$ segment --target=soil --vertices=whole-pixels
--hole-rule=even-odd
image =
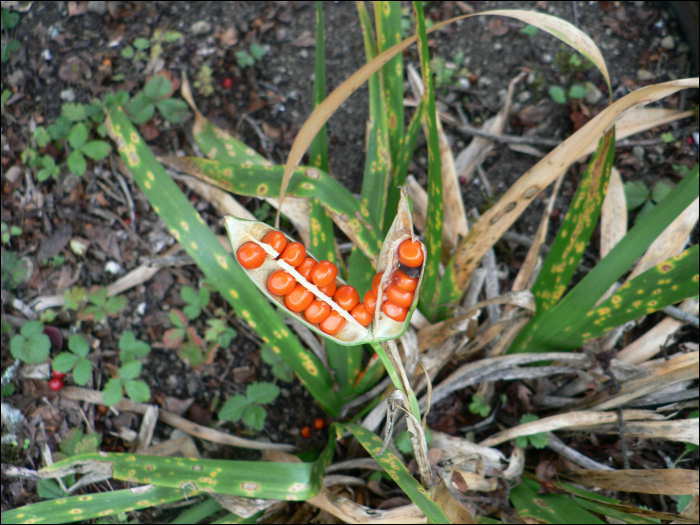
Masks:
[[[19,25],[2,36],[15,38],[21,46],[2,65],[3,86],[13,91],[2,116],[2,221],[23,230],[4,247],[32,259],[36,270],[13,294],[25,305],[44,295],[61,293],[66,286],[106,286],[173,242],[133,181],[127,181],[135,202],[136,222],[132,223],[119,183],[109,176],[110,160],[91,162],[80,179],[63,171],[57,180],[30,184],[35,175],[14,171],[36,125],[49,125],[59,116],[64,102],[88,103],[118,89],[136,93],[158,68],[195,80],[205,64],[212,69],[212,94],[194,94],[200,111],[215,124],[235,133],[246,143],[276,163],[283,164],[296,132],[310,113],[313,72],[315,13],[312,2],[37,2],[20,15]],[[119,336],[128,329],[151,346],[141,378],[149,384],[153,401],[185,400],[184,416],[203,425],[210,423],[218,402],[240,392],[252,381],[271,381],[281,386],[281,395],[267,407],[268,418],[262,433],[252,433],[240,422],[223,425],[230,433],[311,448],[324,444],[327,432],[312,430],[311,440],[300,437],[300,428],[326,416],[298,382],[281,383],[260,358],[260,341],[214,293],[207,314],[221,307],[238,335],[228,348],[220,348],[212,363],[195,370],[162,345],[163,333],[171,327],[167,311],[185,306],[179,295],[183,286],[201,287],[203,274],[192,265],[163,269],[146,284],[124,292],[129,304],[120,314],[101,323],[83,322],[80,329],[103,355],[104,361],[114,363]],[[449,64],[458,50],[466,56],[453,81],[435,90],[441,109],[458,119],[458,105],[470,123],[479,125],[502,108],[508,82],[523,70],[529,75],[515,90],[511,118],[504,133],[563,140],[587,118],[604,108],[606,97],[590,103],[555,104],[547,95],[549,86],[593,82],[605,93],[601,76],[595,69],[571,70],[571,51],[543,31],[529,38],[519,31],[523,24],[509,18],[477,17],[451,25],[431,38],[431,52]],[[652,83],[691,76],[691,48],[667,8],[651,2],[431,2],[425,15],[436,21],[462,14],[463,9],[533,9],[573,21],[598,44],[608,64],[615,98]],[[641,180],[649,189],[660,180],[679,181],[673,164],[689,167],[697,163],[697,145],[686,143],[696,118],[657,129],[635,139],[653,139],[670,130],[677,140],[616,150],[616,165],[625,180]],[[360,193],[364,163],[364,139],[368,105],[366,84],[346,101],[328,122],[330,170],[352,193]],[[348,2],[324,4],[327,88],[329,93],[364,63],[364,48],[354,6]],[[478,180],[462,186],[466,208],[484,210],[539,159],[500,145],[482,165],[497,195],[487,198]],[[156,154],[193,154],[190,120],[174,126],[157,117],[139,128]],[[477,420],[465,410],[470,398],[466,393],[434,406],[429,426],[452,433]],[[180,40],[162,43],[163,52],[156,62],[123,58],[122,49],[139,37],[150,38],[157,28],[182,32]],[[43,380],[15,380],[18,393],[3,400],[29,414],[41,413],[42,396],[59,406]],[[33,483],[2,480],[2,511],[35,501]],[[585,166],[570,168],[553,215],[553,233],[564,215]],[[29,448],[10,458],[3,449],[2,463],[30,467],[42,463],[34,433],[23,429],[17,440],[29,437]],[[514,225],[512,231],[530,236],[535,232],[549,192],[542,193]],[[97,431],[104,435],[103,450],[124,450],[125,443],[114,437],[115,423],[110,416],[92,412]],[[55,451],[61,435],[81,421],[73,414],[44,422],[49,446]],[[527,249],[503,241],[497,245],[497,258],[507,263],[513,277]],[[220,218],[214,208],[183,188],[206,222],[222,233]],[[420,136],[410,171],[423,184],[426,178],[425,140]],[[662,108],[697,107],[696,89],[663,100]],[[236,53],[248,50],[255,43],[268,50],[252,67],[239,67]],[[25,321],[3,290],[3,318],[16,327]],[[208,452],[227,458],[253,459],[258,455],[227,446]],[[75,327],[75,316],[60,314],[52,324],[68,336]],[[470,140],[445,123],[456,156]],[[84,257],[77,257],[67,245],[70,238],[87,240],[91,244]],[[597,261],[598,241],[595,235],[582,264],[591,268]],[[9,334],[2,332],[2,369],[10,365]],[[264,214],[265,210],[255,199],[240,199],[249,209]],[[56,266],[36,258],[43,247],[43,258],[64,257]],[[62,153],[49,146],[39,152],[64,160]],[[104,271],[107,260],[119,264],[116,275]],[[415,47],[405,53],[406,62],[418,63]],[[156,439],[168,439],[171,429],[158,427]],[[206,314],[192,324],[204,335]],[[139,241],[124,228],[133,228]],[[231,77],[233,87],[222,86]]]

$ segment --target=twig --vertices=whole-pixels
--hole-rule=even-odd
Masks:
[[[553,450],[569,460],[587,469],[611,471],[615,469],[591,459],[566,445],[550,431],[546,433],[548,439],[547,443],[547,447]]]
[[[538,137],[530,137],[516,136],[504,134],[495,134],[485,131],[480,128],[467,124],[463,124],[455,129],[461,136],[476,136],[486,138],[498,142],[513,144],[529,144],[547,147],[558,147],[565,139],[559,140],[549,139]],[[625,140],[616,143],[615,148],[627,148],[635,146],[649,146],[667,142],[661,137],[655,137],[657,138],[643,139],[632,141]],[[692,127],[683,128],[678,132],[682,135],[687,132],[696,130]]]
[[[687,313],[674,306],[668,306],[660,310],[670,316],[684,323],[689,324],[696,328],[700,328],[699,320],[697,316]]]
[[[132,224],[135,224],[135,217],[134,202],[132,197],[127,183],[123,176],[114,168],[112,157],[110,155],[110,163],[111,171],[117,179],[124,194],[129,212],[129,217]]]

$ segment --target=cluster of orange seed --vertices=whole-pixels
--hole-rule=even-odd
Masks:
[[[263,237],[262,242],[268,244],[280,254],[279,258],[295,268],[307,281],[315,284],[322,293],[331,298],[340,307],[349,312],[355,320],[363,326],[367,326],[371,323],[376,307],[378,288],[382,273],[376,274],[372,282],[372,288],[364,295],[363,302],[359,302],[359,294],[351,285],[343,285],[337,288],[335,281],[339,269],[328,260],[318,262],[307,256],[304,246],[298,242],[289,243],[284,235],[278,231],[270,231]],[[290,274],[282,270],[277,270],[270,275],[267,282],[267,289],[274,295],[283,296],[286,307],[294,313],[303,313],[308,323],[317,324],[320,330],[330,335],[335,335],[345,326],[346,320],[321,298],[317,298]],[[400,270],[396,270],[384,292],[382,310],[387,316],[397,321],[404,321],[413,299],[413,294],[418,283],[418,278],[408,276]],[[420,243],[406,240],[399,247],[399,263],[410,273],[421,268],[423,260],[423,254]],[[260,267],[265,259],[265,251],[254,242],[242,244],[235,255],[243,268],[250,270]]]

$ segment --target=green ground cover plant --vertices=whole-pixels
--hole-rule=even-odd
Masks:
[[[310,461],[251,462],[101,453],[92,448],[43,468],[42,475],[66,479],[79,463],[109,465],[103,479],[128,480],[146,486],[136,502],[126,490],[93,495],[83,500],[75,496],[43,502],[2,514],[5,523],[48,518],[67,523],[75,513],[85,519],[141,508],[208,494],[302,501],[320,496],[324,469],[332,462],[336,441],[348,431],[432,523],[467,520],[447,481],[434,478],[426,453],[430,433],[425,421],[431,398],[430,375],[426,370],[426,399],[417,400],[419,381],[411,382],[394,342],[406,329],[414,309],[424,317],[435,346],[445,341],[454,322],[469,320],[474,312],[453,315],[480,260],[540,191],[564,173],[589,145],[597,144],[568,211],[528,295],[522,287],[490,303],[505,304],[520,317],[504,317],[498,340],[500,354],[537,354],[530,363],[553,361],[553,351],[565,354],[641,316],[698,295],[698,245],[658,260],[607,296],[603,296],[698,195],[697,165],[645,215],[576,286],[569,285],[601,212],[613,165],[617,116],[624,111],[697,85],[697,78],[645,87],[616,101],[525,173],[457,242],[443,239],[451,195],[444,169],[427,35],[454,20],[427,26],[421,1],[412,3],[416,35],[401,41],[402,15],[399,3],[377,2],[374,25],[362,3],[358,8],[367,63],[327,97],[324,91],[323,13],[317,4],[317,39],[313,96],[315,110],[298,133],[285,165],[275,165],[205,119],[197,109],[184,77],[182,96],[194,111],[193,139],[205,157],[155,157],[133,125],[148,121],[157,109],[177,122],[184,116],[184,102],[170,98],[170,82],[156,75],[134,99],[119,93],[106,101],[105,129],[147,200],[215,289],[266,345],[263,357],[280,379],[293,373],[331,418],[339,415],[345,405],[373,389],[387,372],[394,390],[389,397],[387,419],[405,414],[409,431],[395,440],[400,452],[412,450],[420,477],[420,484],[388,446],[393,437],[389,423],[385,438],[355,423],[332,423],[325,448]],[[163,167],[174,167],[229,192],[250,197],[278,197],[281,210],[286,196],[304,198],[309,202],[309,253],[338,264],[333,229],[336,225],[354,244],[346,265],[340,265],[341,277],[357,290],[370,290],[373,276],[386,260],[386,246],[402,228],[413,234],[410,199],[404,189],[408,166],[421,126],[427,141],[427,199],[423,237],[425,260],[414,302],[405,323],[385,338],[368,338],[355,345],[324,335],[327,363],[305,348],[246,271],[228,254]],[[369,86],[370,115],[363,182],[359,201],[328,174],[325,123],[344,100],[366,80]],[[652,518],[636,518],[641,510],[562,483],[544,495],[538,493],[539,484],[526,474],[510,492],[510,501],[521,517],[548,522],[600,522],[595,514],[645,522]],[[210,290],[183,287],[181,295],[187,307],[170,311],[171,328],[163,341],[196,368],[217,345],[226,346],[234,336],[221,317],[209,319],[208,346],[187,324],[209,306]],[[138,377],[148,348],[128,331],[119,340],[121,365],[103,387],[103,404],[116,405],[125,395],[137,404],[147,402],[151,391]],[[599,70],[610,90],[607,67],[596,45],[573,25],[541,13],[508,10],[483,13],[511,17],[551,34],[573,47]],[[241,421],[253,430],[262,430],[267,414],[262,405],[273,402],[280,389],[269,383],[254,383],[222,404],[219,420]],[[402,51],[415,42],[419,50],[421,94],[410,122],[404,123]],[[50,355],[41,323],[25,323],[13,344],[13,357],[39,363]],[[80,336],[72,336],[67,351],[54,357],[54,370],[72,372],[77,384],[89,374],[88,346]],[[90,303],[78,317],[98,321],[121,310],[125,302],[98,289],[86,295]],[[543,431],[513,438],[515,448],[543,448],[549,440]],[[493,391],[474,394],[469,411],[487,416]],[[87,127],[66,136],[69,146],[86,156]],[[66,291],[66,309],[79,310],[86,292]],[[236,56],[241,67],[251,66],[266,53],[251,46],[249,56]],[[583,88],[575,85],[555,95],[562,101],[584,97]],[[235,219],[224,220],[233,247],[239,231]],[[484,333],[474,343],[487,345],[497,334]],[[519,424],[532,424],[540,418],[527,413]],[[270,227],[250,220],[243,228]],[[309,165],[299,165],[308,149]],[[193,470],[211,473],[206,477],[192,475]],[[208,504],[203,514],[220,509]],[[453,77],[442,71],[440,83]],[[292,315],[277,303],[280,312]]]

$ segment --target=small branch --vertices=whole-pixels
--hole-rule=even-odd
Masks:
[[[660,310],[670,316],[684,323],[689,324],[696,328],[700,328],[699,320],[698,317],[685,312],[678,308],[674,306],[668,306]]]

